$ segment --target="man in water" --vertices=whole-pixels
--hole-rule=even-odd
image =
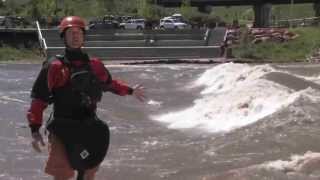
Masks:
[[[43,112],[49,104],[53,103],[53,114],[50,122],[47,128],[49,131],[49,155],[45,170],[46,173],[53,176],[55,180],[66,180],[72,178],[76,169],[78,172],[78,179],[81,173],[81,179],[89,180],[93,180],[96,172],[105,155],[108,148],[109,140],[109,130],[107,125],[96,117],[96,113],[97,103],[102,99],[102,92],[108,91],[121,96],[128,95],[132,95],[141,101],[145,100],[143,88],[141,85],[137,85],[132,88],[120,81],[112,79],[111,75],[102,62],[96,58],[91,58],[81,49],[84,43],[85,25],[84,20],[76,16],[69,16],[62,20],[59,27],[60,35],[64,42],[65,46],[65,52],[63,56],[56,56],[45,62],[33,86],[31,93],[32,102],[30,108],[27,113],[27,117],[32,134],[33,141],[32,142],[33,147],[36,151],[41,152],[40,146],[45,144],[42,135],[39,130],[42,124]]]

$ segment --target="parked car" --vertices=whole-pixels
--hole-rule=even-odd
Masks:
[[[93,19],[89,21],[89,26],[88,24],[89,29],[115,29],[119,28],[119,23],[113,16],[109,15],[107,17],[107,15],[102,18],[99,18]]]
[[[2,26],[4,24],[5,20],[6,17],[4,16],[0,16],[0,25]]]
[[[112,22],[100,21],[96,21],[98,22],[94,22],[89,24],[89,29],[97,29],[95,30],[102,29],[112,29],[116,28],[114,24]]]
[[[122,23],[123,23],[129,20],[133,19],[133,17],[131,16],[119,16],[118,19],[119,22]]]
[[[120,28],[123,29],[136,29],[141,30],[145,28],[145,20],[143,19],[131,19],[123,23],[120,23]]]
[[[165,18],[160,20],[160,25],[159,25],[161,29],[184,29],[189,27],[186,23],[178,21],[178,20],[170,18]]]
[[[184,19],[182,15],[177,13],[176,13],[171,16],[173,20],[174,19],[175,19],[179,21],[180,22],[184,22]]]

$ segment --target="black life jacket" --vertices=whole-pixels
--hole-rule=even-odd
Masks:
[[[96,107],[96,102],[100,101],[103,93],[100,82],[94,73],[91,69],[89,62],[89,58],[84,61],[86,62],[79,66],[75,66],[64,57],[62,56],[57,56],[59,60],[69,68],[70,72],[70,81],[64,86],[53,90],[52,94],[54,106],[54,117],[70,118],[75,119],[88,118],[86,117],[94,116]]]
[[[64,144],[70,165],[76,170],[82,172],[87,169],[93,168],[102,162],[107,152],[109,144],[109,138],[110,134],[108,125],[103,121],[97,118],[95,111],[95,102],[100,101],[102,94],[102,90],[99,81],[92,71],[90,66],[89,61],[78,67],[73,66],[64,56],[56,56],[60,61],[69,67],[70,71],[70,81],[63,87],[54,89],[52,93],[52,101],[54,105],[53,119],[48,121],[47,128],[51,134],[52,133],[59,138],[60,141]]]

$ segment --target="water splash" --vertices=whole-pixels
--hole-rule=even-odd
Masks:
[[[210,132],[216,132],[227,131],[253,123],[287,106],[292,103],[301,95],[288,88],[267,80],[262,77],[266,74],[277,70],[268,65],[252,66],[244,64],[237,64],[229,63],[213,67],[213,68],[206,71],[200,78],[193,82],[193,86],[205,86],[205,88],[201,93],[202,97],[194,101],[193,106],[181,111],[164,114],[151,117],[156,120],[167,123],[169,128],[179,129],[192,128],[200,128]]]

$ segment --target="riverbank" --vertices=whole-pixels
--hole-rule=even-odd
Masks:
[[[276,62],[274,63],[297,62],[307,62],[314,61],[314,59],[319,59],[320,55],[319,51],[320,45],[320,32],[317,27],[305,27],[301,28],[290,29],[288,30],[298,35],[298,37],[292,40],[286,41],[281,43],[277,42],[262,42],[258,44],[253,44],[245,33],[242,32],[240,43],[232,47],[232,50],[234,58],[230,59],[206,59],[196,60],[198,59],[190,60],[167,60],[145,61],[125,61],[127,62],[119,61],[120,62],[110,61],[114,64],[163,64],[190,63],[198,64],[209,63],[213,63],[230,62],[230,61],[242,63],[269,63]],[[18,49],[10,47],[2,47],[0,50],[0,62],[3,63],[11,62],[20,63],[20,62],[27,63],[41,63],[45,58],[40,55],[40,51],[37,49]]]
[[[37,62],[42,62],[44,58],[41,55],[40,57],[40,53],[39,49],[28,49],[22,48],[24,49],[19,49],[11,47],[1,47],[0,50],[0,63],[4,63],[13,62],[17,63],[24,62],[22,63],[32,62],[36,63]]]

